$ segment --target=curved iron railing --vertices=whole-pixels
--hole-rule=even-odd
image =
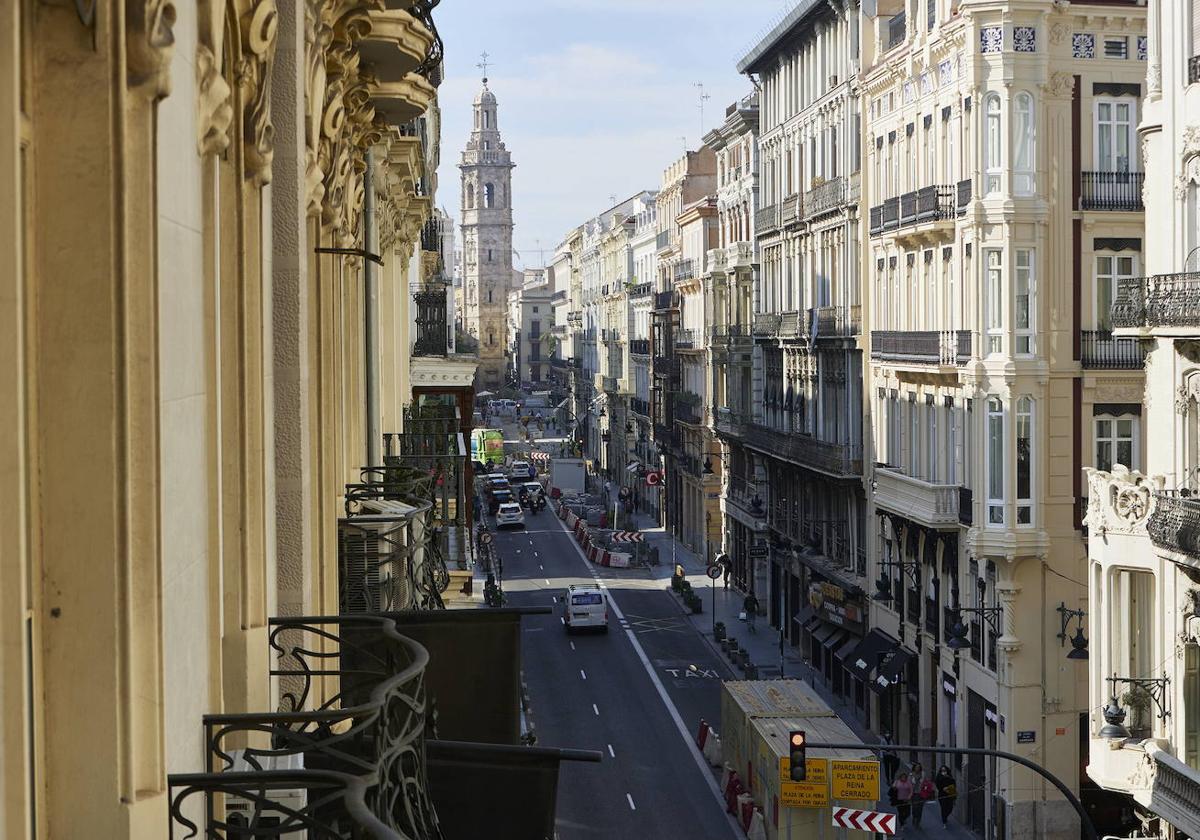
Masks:
[[[441,833],[427,787],[425,744],[428,709],[424,679],[430,656],[422,645],[398,633],[394,620],[381,616],[272,618],[269,642],[279,664],[269,672],[281,682],[281,710],[275,713],[221,714],[204,716],[207,773],[171,780],[184,791],[171,797],[171,826],[184,825],[196,837],[198,827],[184,815],[183,803],[194,794],[205,793],[205,837],[225,837],[230,828],[255,829],[253,837],[284,837],[287,831],[309,830],[309,837],[394,837],[400,840],[439,840]],[[213,796],[225,793],[225,812],[218,813]],[[306,710],[322,689],[330,692],[325,700]],[[291,762],[291,770],[272,769]]]
[[[409,12],[426,27],[433,36],[433,42],[426,58],[418,67],[415,72],[424,77],[436,86],[440,84],[440,67],[444,54],[444,44],[433,18],[433,9],[439,4],[441,0],[415,0]]]

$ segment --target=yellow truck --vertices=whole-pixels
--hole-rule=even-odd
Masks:
[[[880,763],[870,750],[835,750],[807,749],[806,781],[790,781],[789,732],[805,731],[808,742],[851,743],[861,742],[852,731],[806,683],[793,680],[725,681],[721,698],[721,745],[724,761],[738,776],[762,814],[762,825],[768,840],[870,840],[872,833],[833,826],[834,807],[873,810],[884,788]]]

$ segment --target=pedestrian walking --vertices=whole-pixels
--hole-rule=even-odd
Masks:
[[[913,785],[907,772],[901,771],[893,782],[889,790],[889,801],[897,810],[899,824],[902,828],[909,818],[913,792]]]
[[[938,799],[943,827],[947,826],[948,819],[954,807],[957,795],[957,789],[953,774],[948,766],[944,764],[938,770],[934,780]]]
[[[926,776],[920,763],[914,763],[911,768],[910,777],[914,792],[912,802],[912,814],[914,826],[921,828],[923,810],[926,803],[936,798],[936,788],[932,780]]]

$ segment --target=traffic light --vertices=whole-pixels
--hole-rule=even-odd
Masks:
[[[806,780],[806,734],[804,730],[790,731],[789,742],[789,753],[790,779],[794,782],[802,782]]]

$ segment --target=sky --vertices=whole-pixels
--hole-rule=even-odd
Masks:
[[[460,217],[459,158],[470,133],[472,102],[481,85],[480,54],[487,51],[489,87],[497,97],[500,134],[513,157],[514,268],[544,266],[569,230],[612,205],[644,189],[658,189],[663,170],[687,148],[696,149],[702,141],[699,82],[704,84],[703,132],[722,124],[726,106],[753,90],[749,79],[736,73],[735,62],[795,4],[790,0],[442,0],[433,15],[445,43],[445,78],[438,93],[443,123],[437,202],[456,220]]]

